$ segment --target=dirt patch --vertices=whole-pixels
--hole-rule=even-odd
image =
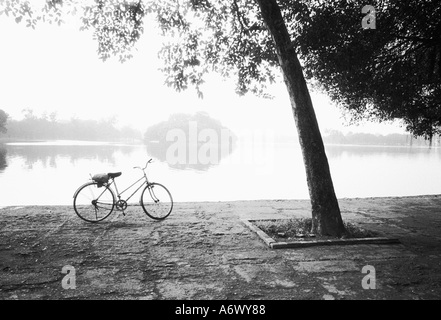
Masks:
[[[321,236],[310,233],[312,225],[312,218],[297,218],[293,219],[283,219],[261,220],[252,221],[255,225],[273,239],[277,241],[311,241],[322,240],[345,239],[374,238],[379,236],[380,233],[364,229],[352,223],[344,223],[347,233],[342,238],[338,238],[329,236]]]

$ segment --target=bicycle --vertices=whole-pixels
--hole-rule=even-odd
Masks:
[[[169,216],[173,208],[173,200],[171,194],[167,188],[161,184],[149,181],[146,172],[147,166],[153,161],[150,159],[144,168],[138,167],[133,168],[143,170],[143,176],[129,187],[120,193],[118,190],[115,179],[123,174],[120,172],[94,175],[91,179],[92,181],[84,184],[78,188],[74,195],[73,206],[76,213],[80,218],[88,222],[97,223],[102,221],[108,217],[114,210],[121,211],[125,216],[125,211],[129,206],[128,202],[141,188],[145,186],[143,190],[139,201],[145,213],[151,218],[157,220],[163,220]],[[140,186],[125,200],[121,199],[121,195],[142,181],[144,180]],[[113,185],[116,192],[116,194],[111,187]]]

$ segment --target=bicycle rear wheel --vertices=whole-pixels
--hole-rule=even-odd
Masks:
[[[141,197],[141,204],[145,213],[151,218],[157,220],[162,220],[168,217],[172,211],[173,207],[173,200],[171,194],[166,187],[160,184],[156,183],[150,183],[143,191]]]
[[[76,214],[82,219],[88,222],[96,223],[105,220],[112,212],[115,205],[115,197],[113,192],[106,186],[98,187],[98,184],[94,182],[89,182],[80,187],[75,194],[73,204]]]

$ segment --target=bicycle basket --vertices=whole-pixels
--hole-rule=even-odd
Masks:
[[[108,183],[109,178],[108,175],[109,174],[97,174],[92,177],[92,180],[98,184],[98,187],[102,187],[104,185],[102,184]]]

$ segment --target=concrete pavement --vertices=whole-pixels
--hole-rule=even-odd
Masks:
[[[0,299],[137,299],[230,300],[353,299],[441,299],[441,195],[403,198],[339,199],[344,220],[398,239],[402,244],[333,246],[296,249],[271,249],[253,232],[242,223],[241,219],[272,219],[310,216],[310,201],[248,201],[209,203],[177,203],[170,217],[161,222],[153,221],[145,215],[140,207],[129,207],[126,217],[114,212],[107,221],[97,224],[89,224],[79,219],[71,207],[9,207],[0,209]]]

